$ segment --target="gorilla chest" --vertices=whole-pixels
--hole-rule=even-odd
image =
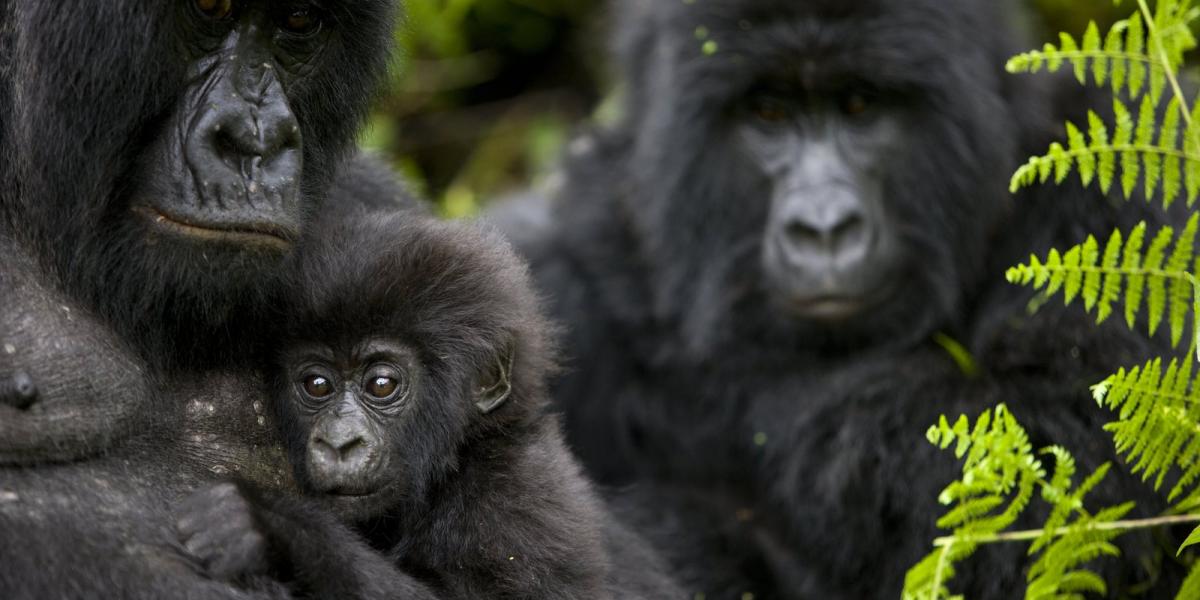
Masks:
[[[271,489],[291,489],[294,485],[265,385],[266,377],[258,370],[248,369],[187,374],[175,378],[166,394],[169,401],[182,408],[181,446],[190,466],[219,478],[240,478]]]

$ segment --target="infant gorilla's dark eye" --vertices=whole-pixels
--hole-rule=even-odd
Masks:
[[[195,0],[196,7],[207,16],[216,19],[223,19],[228,17],[232,12],[233,4],[233,0]]]
[[[308,35],[313,33],[320,27],[320,20],[314,13],[307,9],[297,9],[290,12],[285,19],[283,23],[284,28],[293,33],[301,35]]]
[[[305,392],[310,396],[314,398],[323,398],[332,394],[333,390],[332,383],[324,376],[314,374],[307,376],[304,380],[303,384]]]
[[[377,376],[369,379],[365,388],[368,394],[376,398],[386,398],[392,395],[398,387],[398,381],[391,377],[381,376]]]

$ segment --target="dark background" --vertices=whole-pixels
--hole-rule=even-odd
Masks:
[[[447,216],[468,216],[488,200],[540,183],[553,168],[561,147],[582,120],[615,118],[605,67],[605,2],[598,0],[407,0],[407,20],[395,32],[401,51],[395,62],[391,80],[362,139],[363,146],[387,158],[416,185],[418,193],[435,200]],[[1081,34],[1090,18],[1104,23],[1133,10],[1132,6],[1113,7],[1111,0],[1027,0],[1039,17],[1033,24],[1035,40],[1056,40],[1058,30]]]

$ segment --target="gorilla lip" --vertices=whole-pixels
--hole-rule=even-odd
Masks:
[[[803,298],[796,298],[789,302],[792,309],[800,315],[821,320],[839,320],[849,318],[862,311],[870,303],[860,296],[836,295],[823,295]]]
[[[172,217],[157,209],[149,206],[136,206],[132,210],[148,219],[158,227],[188,237],[214,241],[226,241],[240,246],[253,245],[264,245],[286,250],[291,247],[293,237],[281,227],[265,223],[229,228],[189,223]]]

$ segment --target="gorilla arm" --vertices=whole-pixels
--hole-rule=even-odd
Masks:
[[[324,508],[295,495],[261,493],[246,484],[219,483],[198,491],[186,500],[176,525],[185,547],[215,579],[242,580],[255,575],[269,575],[275,579],[290,583],[307,597],[320,598],[434,600],[438,597],[423,584],[403,573],[386,557],[372,549]]]

